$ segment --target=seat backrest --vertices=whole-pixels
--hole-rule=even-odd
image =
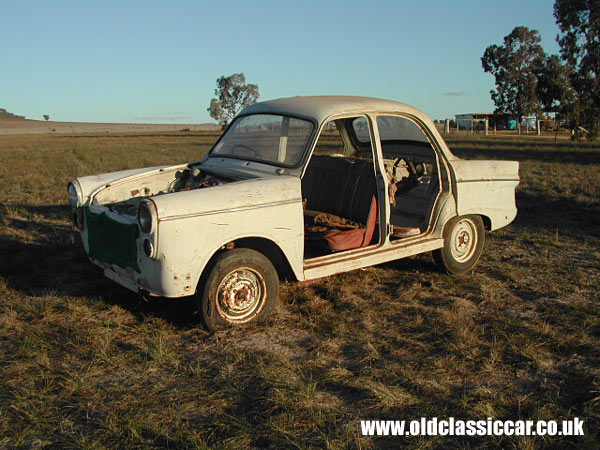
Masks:
[[[366,224],[372,199],[376,194],[376,182],[373,163],[368,160],[354,160],[338,157],[315,155],[311,160],[302,180],[302,187],[303,197],[307,200],[306,209],[334,214],[361,223]]]

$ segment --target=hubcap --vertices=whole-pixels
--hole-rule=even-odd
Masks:
[[[262,306],[267,293],[265,281],[261,274],[253,269],[247,267],[243,267],[234,270],[227,274],[221,281],[217,289],[217,308],[221,316],[230,322],[242,323],[248,321],[256,315]]]
[[[476,242],[477,232],[474,224],[471,220],[463,219],[454,226],[451,238],[451,253],[454,259],[458,262],[464,262],[469,260],[474,254],[476,247]]]

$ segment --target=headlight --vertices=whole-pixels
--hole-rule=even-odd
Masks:
[[[153,203],[147,201],[140,203],[138,210],[138,223],[142,232],[148,234],[152,231],[154,222],[155,213],[155,209]]]
[[[72,182],[71,181],[68,185],[68,191],[69,201],[71,208],[75,209],[82,205],[82,197],[80,192],[76,185]]]

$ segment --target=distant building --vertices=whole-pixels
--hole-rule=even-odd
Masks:
[[[456,124],[459,129],[484,129],[484,122],[487,118],[489,127],[491,129],[495,128],[500,129],[507,129],[510,120],[514,119],[512,115],[506,114],[482,113],[468,113],[464,114],[459,114],[455,115]]]

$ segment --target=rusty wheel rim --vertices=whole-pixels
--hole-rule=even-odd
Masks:
[[[219,314],[227,321],[233,323],[243,323],[248,321],[255,317],[261,309],[267,294],[266,284],[263,276],[257,271],[248,267],[241,267],[230,272],[222,279],[217,288],[217,300],[216,304]]]
[[[454,227],[451,238],[451,246],[450,248],[452,256],[457,262],[462,263],[467,261],[472,257],[476,250],[477,232],[475,224],[470,219],[462,219]]]

